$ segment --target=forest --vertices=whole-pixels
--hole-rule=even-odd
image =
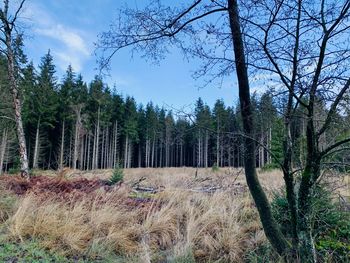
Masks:
[[[44,50],[38,65],[26,51],[26,6],[30,0],[13,1],[3,0],[0,7],[0,261],[5,262],[233,262],[349,262],[350,248],[350,33],[350,1],[322,0],[318,1],[286,0],[241,1],[237,0],[195,0],[178,3],[156,0],[149,0],[139,6],[120,5],[113,21],[97,37],[94,43],[97,71],[92,80],[88,80],[69,63],[64,74],[59,75],[57,65],[60,60],[51,49]],[[144,105],[115,85],[110,86],[106,80],[115,60],[125,49],[145,60],[166,67],[162,62],[176,48],[188,62],[198,58],[201,62],[193,74],[194,80],[203,79],[205,88],[213,88],[230,78],[238,92],[237,101],[229,105],[219,98],[212,106],[200,97],[189,108],[159,105],[151,101]],[[60,38],[68,45],[81,47],[81,38],[69,31],[71,44],[64,35],[57,37],[52,28],[43,34]],[[164,90],[171,83],[161,83]]]
[[[49,51],[43,58],[37,68],[30,62],[26,62],[26,58],[22,57],[20,88],[23,92],[23,122],[27,145],[30,168],[55,169],[66,167],[83,170],[115,168],[118,164],[124,168],[139,167],[179,167],[183,166],[196,167],[228,166],[243,167],[242,139],[240,135],[242,132],[239,107],[226,106],[222,100],[218,100],[211,110],[200,98],[194,104],[193,112],[183,112],[179,110],[161,108],[151,102],[144,106],[137,103],[132,97],[118,95],[118,87],[108,87],[98,75],[94,80],[87,84],[81,75],[74,72],[70,65],[60,83],[55,73],[54,59]],[[267,92],[263,95],[254,97],[255,122],[259,123],[259,131],[256,135],[256,139],[261,145],[257,154],[257,165],[261,167],[274,163],[268,151],[278,156],[282,154],[281,137],[280,129],[282,117],[278,112],[283,110],[282,102],[274,101],[271,93]],[[3,117],[1,128],[2,138],[0,163],[3,170],[19,169],[18,155],[13,121]],[[4,95],[8,99],[1,102],[2,115],[7,116],[7,112],[11,111],[11,99]],[[6,94],[7,81],[6,76],[2,81],[2,94]],[[295,134],[302,134],[302,125],[295,123]],[[1,71],[6,72],[6,59],[2,56]],[[301,135],[295,135],[298,139],[302,140]],[[348,121],[346,115],[344,122]]]
[[[242,125],[239,106],[227,106],[219,99],[211,110],[200,98],[193,104],[193,112],[185,112],[178,109],[168,109],[159,107],[151,102],[145,106],[138,104],[131,96],[124,97],[118,94],[118,87],[108,87],[98,75],[89,83],[84,82],[82,75],[77,73],[69,66],[61,82],[55,72],[54,59],[49,51],[42,59],[37,69],[26,57],[22,57],[20,87],[23,91],[23,122],[26,138],[30,168],[55,169],[66,167],[84,170],[114,168],[118,165],[125,168],[138,167],[225,167],[243,167],[242,132]],[[255,140],[259,143],[256,161],[257,167],[271,166],[276,168],[281,160],[283,135],[282,131],[284,106],[287,98],[273,98],[273,91],[268,91],[263,94],[253,94],[254,116],[257,129]],[[19,163],[14,130],[14,122],[7,118],[1,118],[1,125],[2,142],[0,160],[2,171],[19,169]],[[292,131],[298,144],[294,162],[302,162],[305,128],[305,120],[301,114],[294,119]],[[10,97],[4,95],[1,104],[1,114],[5,117],[12,109]],[[350,117],[348,113],[338,116],[340,130],[349,125]],[[326,106],[319,101],[317,115],[321,118],[326,112]],[[3,74],[1,94],[6,94],[7,78]],[[2,57],[1,69],[6,72],[6,59]],[[324,145],[328,141],[325,136]]]

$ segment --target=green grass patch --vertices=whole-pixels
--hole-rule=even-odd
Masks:
[[[71,260],[59,255],[52,253],[41,248],[37,243],[33,242],[25,242],[21,243],[11,242],[4,242],[0,239],[1,242],[0,247],[0,262],[16,262],[21,263],[30,262],[34,263],[35,262],[60,262],[64,263],[73,262],[84,262],[82,261]]]

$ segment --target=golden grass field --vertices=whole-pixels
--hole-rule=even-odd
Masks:
[[[46,249],[74,258],[85,258],[94,262],[118,254],[125,260],[117,262],[193,262],[193,258],[199,262],[244,262],[249,254],[261,245],[267,242],[260,223],[258,215],[246,186],[243,170],[223,168],[216,172],[206,169],[180,168],[148,169],[124,169],[124,184],[108,188],[102,186],[87,192],[81,189],[41,192],[40,181],[24,194],[19,196],[14,207],[10,209],[0,205],[0,216],[4,217],[3,230],[9,239],[25,242],[30,239],[40,243]],[[113,170],[82,172],[67,170],[64,176],[54,182],[62,186],[64,182],[83,177],[93,181],[110,178]],[[278,191],[283,185],[282,172],[277,171],[259,172],[259,178],[270,196],[273,191]],[[138,185],[140,189],[153,189],[155,193],[147,193],[135,190],[135,184],[143,178]],[[38,172],[49,177],[57,177],[54,172]]]

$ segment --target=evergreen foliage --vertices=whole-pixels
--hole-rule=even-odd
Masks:
[[[72,66],[68,67],[61,81],[56,75],[54,58],[49,51],[42,58],[37,68],[32,62],[21,64],[20,88],[23,99],[23,117],[29,157],[30,167],[46,169],[51,168],[55,169],[61,165],[85,170],[100,168],[114,168],[119,161],[125,167],[178,167],[183,166],[219,168],[225,166],[243,167],[244,161],[243,150],[242,124],[239,104],[228,107],[222,100],[217,100],[211,109],[200,97],[195,103],[192,114],[188,116],[180,116],[169,110],[157,106],[150,102],[145,106],[138,104],[133,97],[118,95],[118,87],[110,88],[99,75],[89,83],[85,82],[82,75],[75,72]],[[257,155],[257,166],[266,169],[280,168],[280,163],[283,159],[283,147],[284,125],[283,114],[285,102],[275,101],[271,91],[260,95],[255,94],[252,99],[254,117],[257,124],[255,135],[256,141],[259,145]],[[305,132],[303,128],[303,116],[300,109],[301,114],[293,119],[293,136],[296,146],[292,161],[300,166],[305,158]],[[2,169],[18,168],[15,157],[16,152],[11,150],[5,156]],[[6,99],[0,101],[0,110],[2,115],[11,117],[12,111],[11,102]],[[0,137],[6,129],[13,127],[10,120],[0,119]],[[0,75],[0,94],[8,94],[6,87],[7,79]],[[345,126],[349,117],[345,114],[337,116],[338,122]],[[0,69],[6,72],[6,58],[0,54]],[[322,115],[325,105],[319,103],[318,110]],[[14,134],[10,134],[9,141],[15,142]],[[327,140],[334,135],[329,134]],[[335,132],[336,136],[343,136]]]
[[[114,169],[112,176],[109,179],[107,183],[110,186],[114,185],[123,181],[124,176],[123,169],[121,169],[119,165]]]
[[[350,215],[349,211],[343,210],[334,200],[334,195],[324,187],[320,186],[315,186],[311,200],[310,215],[313,227],[312,233],[315,238],[316,248],[320,262],[349,262],[350,246],[349,240],[350,232]],[[281,227],[282,232],[288,237],[291,238],[291,225],[290,218],[288,214],[288,203],[284,193],[275,193],[272,205],[274,216]]]

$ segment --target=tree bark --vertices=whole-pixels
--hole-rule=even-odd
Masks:
[[[151,166],[154,167],[155,155],[155,131],[153,135],[152,148],[152,153]]]
[[[3,170],[4,159],[5,157],[7,142],[7,129],[4,129],[3,131],[1,143],[0,150],[0,175],[2,174]]]
[[[65,121],[63,121],[62,126],[61,144],[60,151],[60,163],[59,167],[62,171],[63,168],[63,166],[64,150],[65,134]]]
[[[124,158],[124,168],[127,168],[128,164],[128,160],[129,154],[128,155],[129,140],[128,135],[126,135],[125,142]]]
[[[219,131],[220,133],[219,126],[219,121],[217,121],[218,125],[217,123],[216,140],[216,164],[218,168],[220,165],[219,161],[220,145],[220,136]]]
[[[117,153],[118,149],[118,121],[116,121],[115,126],[114,143],[114,149],[113,164],[113,168],[116,168],[118,164],[117,161],[118,151]]]
[[[281,232],[272,215],[271,208],[265,193],[257,177],[255,165],[255,152],[254,131],[253,114],[250,96],[250,91],[248,75],[244,49],[243,39],[241,31],[239,14],[237,0],[228,0],[228,9],[230,26],[232,37],[239,90],[239,94],[244,135],[245,134],[244,142],[245,148],[245,173],[248,186],[257,207],[262,224],[266,235],[273,247],[281,255],[289,254],[290,246],[286,239]]]
[[[1,18],[3,25],[4,25],[3,30],[5,34],[6,53],[7,57],[8,77],[10,87],[12,95],[14,112],[16,125],[16,129],[17,137],[19,145],[19,151],[21,170],[21,176],[29,180],[30,180],[29,168],[27,152],[25,137],[23,126],[22,115],[22,106],[20,97],[18,89],[18,84],[16,79],[15,70],[15,56],[12,48],[13,44],[12,34],[13,26],[8,19],[7,15],[8,7],[8,1],[5,1],[5,7],[0,18]]]
[[[81,105],[77,105],[75,108],[76,119],[75,128],[74,148],[73,155],[73,169],[77,169],[77,165],[79,153],[80,138],[81,120],[81,111],[82,107]]]
[[[208,149],[209,145],[208,147],[209,142],[208,144],[209,140],[209,135],[208,130],[206,130],[205,139],[205,152],[204,156],[205,154],[204,159],[205,165],[204,165],[206,169],[208,166]]]
[[[40,143],[39,144],[40,136],[40,116],[37,123],[37,124],[35,140],[34,152],[33,161],[33,168],[36,169],[38,168],[38,164]]]
[[[88,135],[88,143],[87,148],[88,146],[87,153],[87,170],[91,169],[90,168],[90,159],[91,161],[90,157],[90,153],[91,141],[91,136],[89,132]]]

